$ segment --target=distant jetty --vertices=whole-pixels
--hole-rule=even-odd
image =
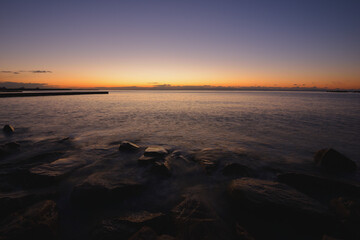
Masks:
[[[50,96],[69,95],[79,95],[98,94],[107,94],[110,92],[106,91],[85,91],[77,92],[73,91],[75,92],[29,92],[25,93],[21,92],[11,93],[2,93],[0,94],[0,98],[17,97],[26,97],[45,96]]]

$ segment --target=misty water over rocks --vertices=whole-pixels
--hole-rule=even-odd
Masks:
[[[356,227],[359,222],[359,174],[356,168],[336,168],[348,160],[347,166],[359,165],[359,144],[360,94],[345,94],[290,92],[218,92],[118,91],[106,96],[73,96],[12,99],[0,99],[1,112],[0,123],[13,125],[14,133],[1,135],[0,170],[1,235],[6,239],[21,239],[29,233],[41,239],[144,239],[206,239],[290,239],[320,239],[325,236],[354,239],[360,236]],[[315,152],[331,146],[340,152],[324,149],[314,162]]]

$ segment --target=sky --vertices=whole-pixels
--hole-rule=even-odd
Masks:
[[[342,0],[287,0],[281,1],[257,0],[190,0],[71,0],[0,0],[0,82],[6,82],[64,87],[112,87],[169,85],[174,86],[219,86],[248,87],[252,86],[267,87],[307,87],[351,89],[360,89],[360,1]]]

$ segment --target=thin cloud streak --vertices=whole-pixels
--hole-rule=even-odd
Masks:
[[[32,70],[28,71],[22,70],[18,71],[14,71],[2,70],[4,71],[0,71],[0,73],[7,74],[13,74],[28,73],[32,73],[36,74],[41,73],[52,73],[52,71],[44,70]]]

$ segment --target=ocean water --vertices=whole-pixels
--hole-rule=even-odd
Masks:
[[[58,96],[14,98],[0,98],[0,125],[11,124],[16,128],[16,134],[10,137],[0,134],[0,143],[11,141],[39,141],[51,138],[60,138],[70,136],[84,149],[100,149],[122,140],[134,141],[141,145],[164,145],[176,149],[195,150],[205,148],[221,148],[231,150],[242,149],[256,154],[264,160],[295,162],[311,161],[315,152],[322,148],[333,147],[360,164],[360,94],[356,93],[243,91],[110,91],[109,95]]]

